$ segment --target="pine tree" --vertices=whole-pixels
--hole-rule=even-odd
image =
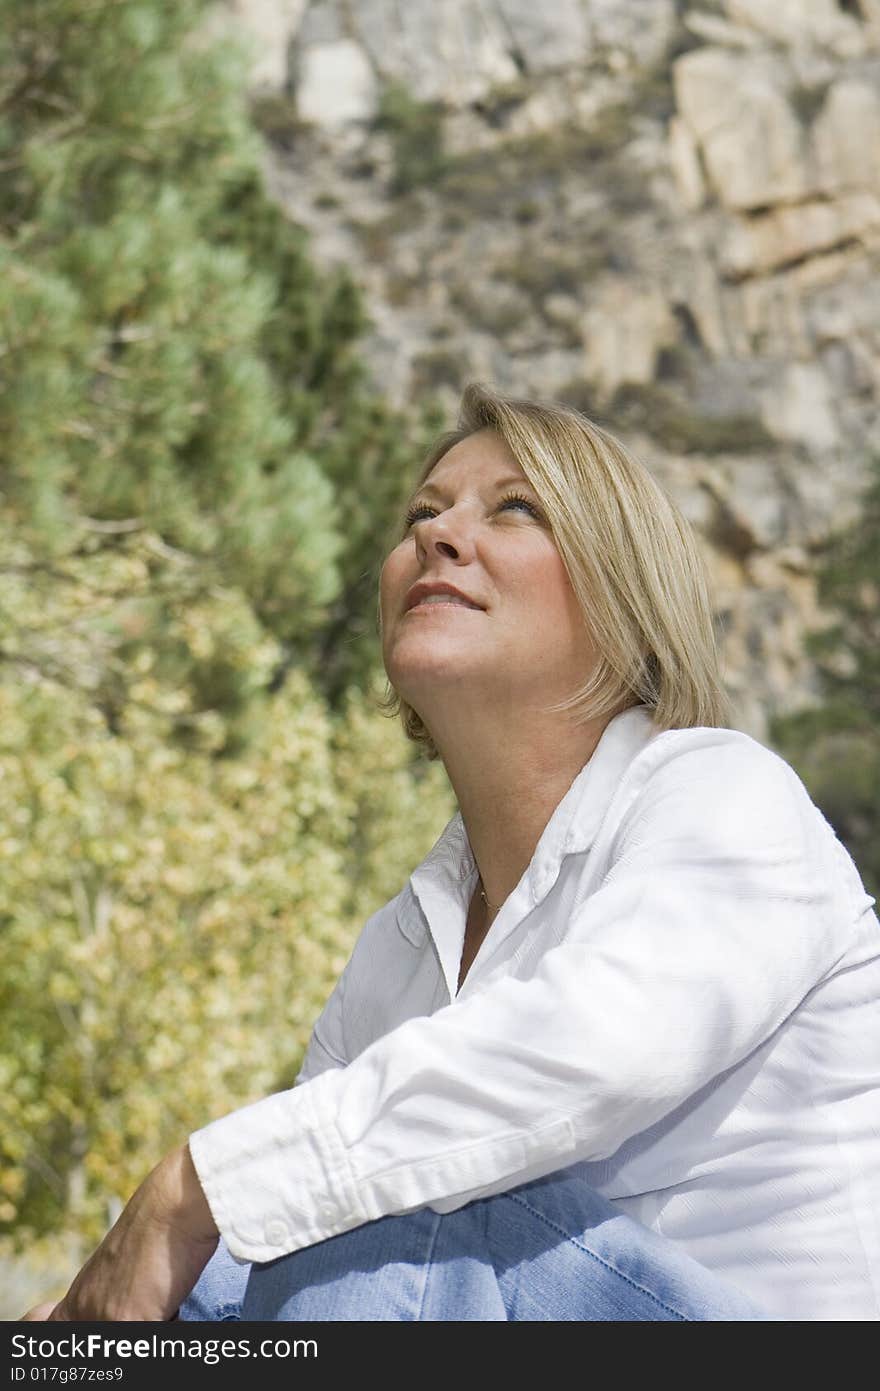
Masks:
[[[369,703],[379,669],[374,620],[378,563],[421,445],[423,424],[395,414],[369,389],[358,346],[364,313],[350,276],[316,271],[303,235],[267,197],[260,174],[262,147],[249,115],[241,54],[199,38],[199,0],[0,0],[0,776],[0,920],[5,968],[0,983],[0,1228],[31,1249],[43,1233],[54,1252],[61,1227],[88,1245],[154,1160],[198,1125],[292,1078],[314,1018],[366,914],[396,892],[453,810],[441,768],[431,767],[415,786],[410,746]]]
[[[189,34],[202,6],[190,0],[171,6],[152,0],[3,0],[3,124],[0,134],[2,241],[0,248],[0,302],[5,366],[0,404],[0,473],[19,537],[32,545],[33,566],[110,553],[137,557],[149,596],[163,599],[140,612],[145,635],[158,646],[173,606],[190,603],[220,581],[240,585],[260,606],[268,596],[297,632],[315,630],[341,584],[336,562],[343,545],[330,482],[310,454],[293,446],[294,428],[260,343],[277,293],[270,276],[251,265],[246,251],[211,233],[212,221],[242,186],[263,197],[253,179],[260,149],[240,95],[243,71],[230,47],[198,48]],[[101,696],[110,720],[119,720],[123,663],[110,672]],[[219,697],[236,682],[215,662]],[[194,682],[204,688],[206,675],[191,652]],[[150,560],[144,558],[144,534],[152,536]]]
[[[368,390],[355,346],[365,324],[358,294],[347,274],[320,275],[310,264],[303,235],[266,196],[259,171],[261,146],[247,114],[242,57],[231,46],[196,44],[191,31],[204,6],[196,0],[0,0],[0,211],[0,312],[4,368],[0,397],[0,479],[20,536],[33,543],[33,564],[98,552],[140,553],[143,531],[157,533],[164,548],[149,558],[151,592],[165,561],[175,569],[163,606],[140,614],[152,643],[160,644],[170,604],[190,602],[219,581],[242,586],[263,623],[286,646],[287,664],[309,662],[312,637],[325,629],[314,674],[335,701],[351,681],[363,681],[375,654],[374,596],[381,545],[424,435]],[[110,719],[117,719],[124,694],[118,669],[101,694]],[[239,705],[233,673],[215,660],[216,695]],[[212,673],[192,673],[202,693]]]

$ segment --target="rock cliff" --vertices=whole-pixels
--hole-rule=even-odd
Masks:
[[[518,0],[224,0],[213,21],[252,36],[254,106],[266,134],[269,182],[293,219],[312,231],[316,256],[348,265],[365,289],[374,327],[366,346],[377,382],[398,402],[431,390],[455,402],[463,381],[476,377],[510,390],[565,399],[617,430],[668,488],[702,536],[713,576],[737,725],[764,739],[768,716],[809,704],[817,689],[802,637],[829,619],[816,604],[815,555],[828,533],[854,518],[877,438],[880,381],[880,0],[557,0],[545,7]]]

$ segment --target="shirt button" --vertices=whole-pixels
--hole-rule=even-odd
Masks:
[[[331,1203],[326,1201],[321,1203],[319,1208],[320,1214],[325,1220],[330,1221],[335,1217],[335,1208]]]
[[[271,1246],[283,1245],[288,1236],[288,1230],[287,1226],[283,1221],[277,1220],[271,1220],[266,1224],[265,1231],[265,1239],[267,1244]]]

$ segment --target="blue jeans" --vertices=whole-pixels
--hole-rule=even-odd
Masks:
[[[179,1313],[183,1320],[400,1321],[428,1320],[593,1321],[718,1321],[767,1320],[773,1317],[667,1240],[618,1210],[578,1177],[576,1166],[440,1216],[428,1207],[406,1215],[384,1217],[263,1265],[237,1265],[222,1243]]]

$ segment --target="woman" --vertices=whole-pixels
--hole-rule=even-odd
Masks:
[[[385,668],[408,735],[445,764],[460,809],[400,894],[371,917],[316,1026],[296,1087],[210,1124],[155,1169],[51,1317],[207,1318],[294,1319],[875,1319],[880,1317],[880,1224],[870,1176],[880,1171],[880,926],[852,861],[788,764],[748,736],[728,728],[704,570],[690,530],[663,491],[614,439],[569,409],[513,400],[472,385],[465,393],[460,427],[434,448],[380,580],[380,627]]]

